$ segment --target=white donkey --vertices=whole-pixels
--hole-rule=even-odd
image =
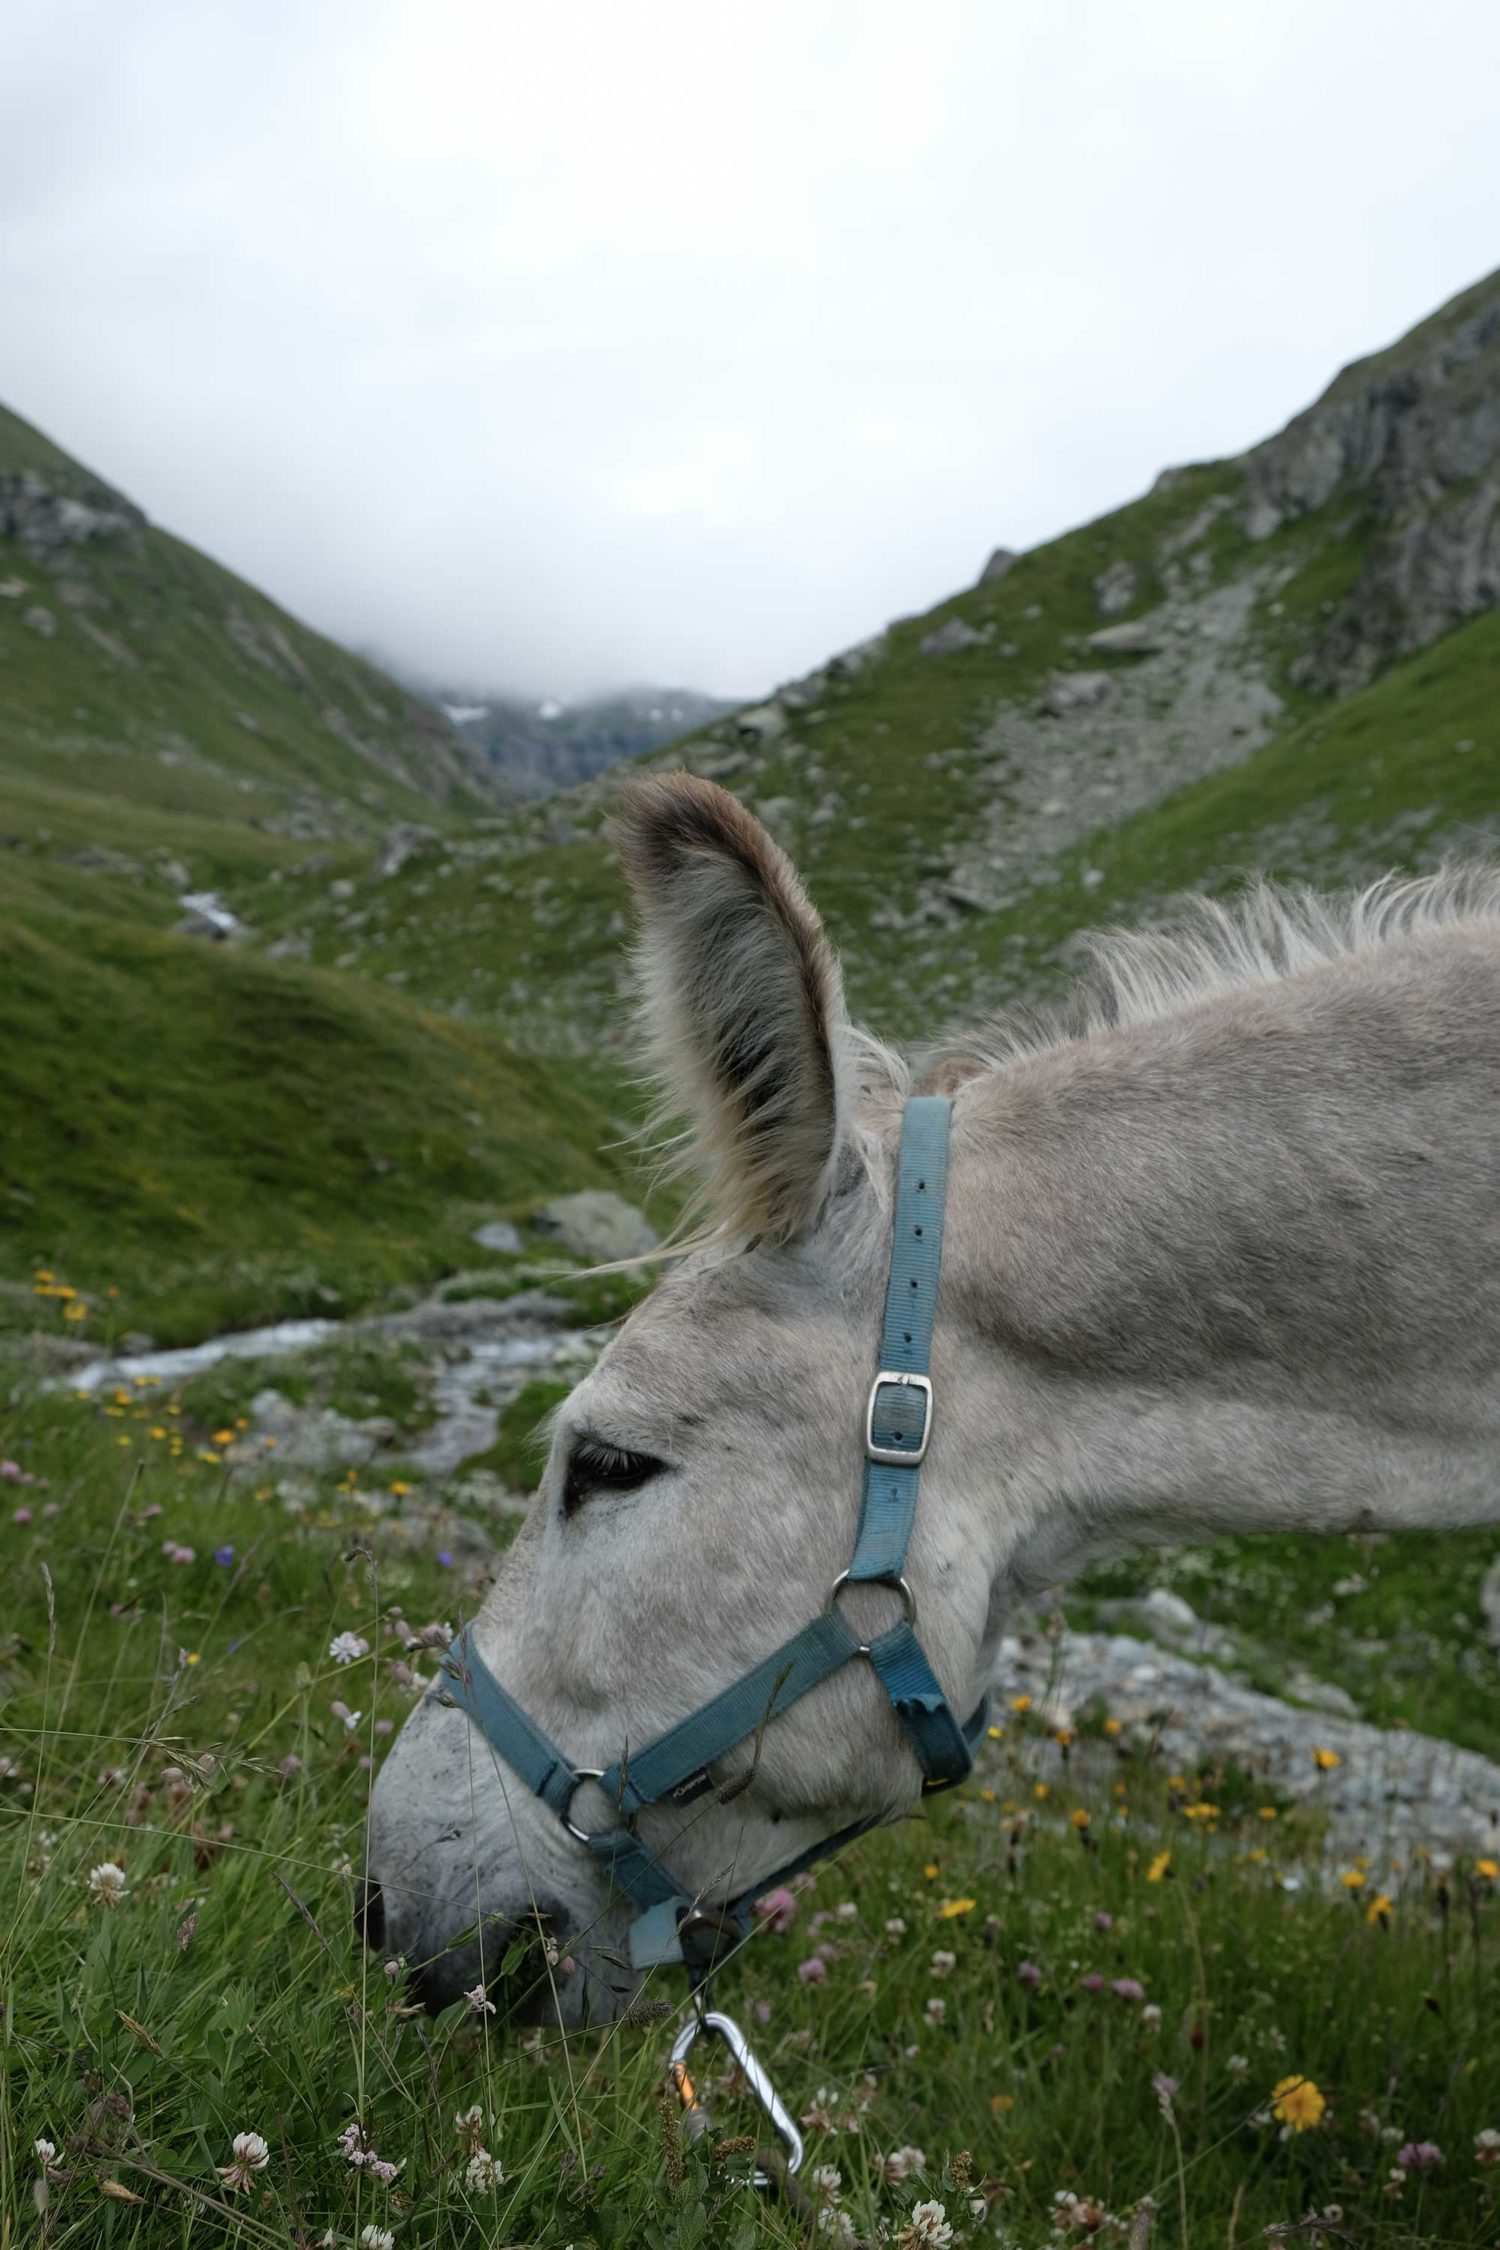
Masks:
[[[685,1118],[713,1229],[668,1271],[559,1412],[539,1496],[473,1629],[483,1662],[577,1768],[605,1768],[703,1704],[822,1610],[853,1545],[890,1242],[893,1171],[903,1103],[915,1086],[953,1095],[946,1243],[934,1346],[931,1445],[907,1568],[928,1657],[956,1713],[972,1709],[1012,1610],[1087,1563],[1137,1545],[1259,1530],[1446,1528],[1500,1517],[1500,875],[1482,872],[1397,883],[1339,902],[1258,890],[1232,910],[1197,904],[1173,930],[1094,941],[1092,975],[1052,1021],[995,1024],[956,1054],[915,1069],[847,1024],[836,957],[791,865],[752,817],[713,785],[682,775],[631,783],[615,831],[640,908],[646,1015],[666,1108]],[[632,2001],[627,1905],[584,1847],[453,1705],[430,1693],[412,1712],[373,1789],[366,1935],[414,1964],[432,2003],[494,1976],[513,1936],[540,1919],[575,1966],[530,1980],[567,2022],[614,2015]],[[641,1840],[685,1891],[711,1901],[737,1894],[844,1825],[907,1815],[921,1794],[918,1761],[869,1665],[852,1661],[713,1765],[708,1793],[640,1815]],[[896,1613],[892,1588],[847,1587],[840,1606],[857,1631],[880,1632]],[[587,1783],[572,1817],[607,1826],[611,1812]]]

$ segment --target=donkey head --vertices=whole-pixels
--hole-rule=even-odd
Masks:
[[[898,1067],[846,1024],[837,959],[792,866],[760,826],[716,786],[682,775],[631,784],[614,830],[642,917],[640,966],[647,1032],[664,1111],[688,1121],[682,1151],[698,1176],[707,1227],[623,1326],[559,1413],[537,1501],[473,1630],[486,1665],[578,1768],[600,1768],[644,1745],[760,1661],[823,1606],[853,1547],[863,1463],[862,1416],[875,1356],[888,1253],[890,1181],[903,1091]],[[371,1940],[419,1965],[420,1988],[437,2004],[495,1976],[519,1934],[548,1935],[550,1971],[532,1954],[524,1983],[568,2022],[616,2014],[635,1993],[623,1943],[630,1910],[610,1897],[592,1855],[518,1779],[461,1711],[430,1693],[411,1714],[374,1787],[369,1848]],[[711,1767],[713,1786],[687,1806],[642,1814],[641,1839],[687,1890],[711,1900],[735,1895],[846,1823],[906,1813],[921,1791],[918,1764],[868,1666],[852,1663]],[[977,1470],[964,1471],[962,1438],[937,1424],[908,1571],[922,1612],[922,1639],[952,1701],[967,1710],[981,1683],[991,1580]],[[841,1596],[856,1631],[891,1623],[893,1594],[870,1586]],[[612,1824],[600,1791],[583,1783],[572,1816],[588,1828]],[[937,1367],[955,1369],[964,1345],[939,1330]]]

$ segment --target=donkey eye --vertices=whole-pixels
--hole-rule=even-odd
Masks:
[[[599,1438],[585,1437],[574,1443],[566,1468],[562,1503],[564,1516],[572,1513],[590,1497],[602,1493],[634,1491],[668,1466],[655,1456],[614,1446]]]

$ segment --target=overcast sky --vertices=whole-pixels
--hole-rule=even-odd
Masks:
[[[5,0],[0,10],[0,396],[182,533],[333,634],[450,681],[570,694],[641,679],[750,695],[970,581],[994,544],[1030,545],[1138,494],[1163,464],[1240,450],[1306,404],[1344,361],[1385,342],[1500,261],[1500,8],[1471,0],[763,0],[109,0]]]

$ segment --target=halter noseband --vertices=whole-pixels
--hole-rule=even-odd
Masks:
[[[940,1273],[951,1101],[918,1096],[905,1104],[879,1371],[871,1386],[865,1420],[865,1469],[859,1529],[852,1561],[833,1584],[825,1610],[754,1668],[639,1751],[602,1770],[575,1768],[488,1670],[465,1626],[442,1660],[446,1699],[465,1711],[499,1756],[600,1862],[611,1884],[641,1909],[630,1929],[630,1959],[635,1968],[683,1962],[701,1974],[749,1932],[754,1898],[878,1824],[881,1814],[841,1829],[728,1902],[708,1906],[692,1895],[639,1841],[637,1815],[656,1804],[689,1805],[714,1787],[710,1765],[855,1657],[868,1659],[911,1741],[929,1793],[964,1779],[987,1718],[987,1698],[964,1725],[957,1721],[915,1635],[916,1602],[903,1574],[933,1420],[932,1386],[927,1372]],[[838,1610],[840,1592],[849,1583],[885,1584],[902,1596],[903,1616],[869,1642],[858,1640]],[[616,1826],[589,1833],[570,1817],[574,1795],[582,1781],[596,1782],[616,1808]]]

